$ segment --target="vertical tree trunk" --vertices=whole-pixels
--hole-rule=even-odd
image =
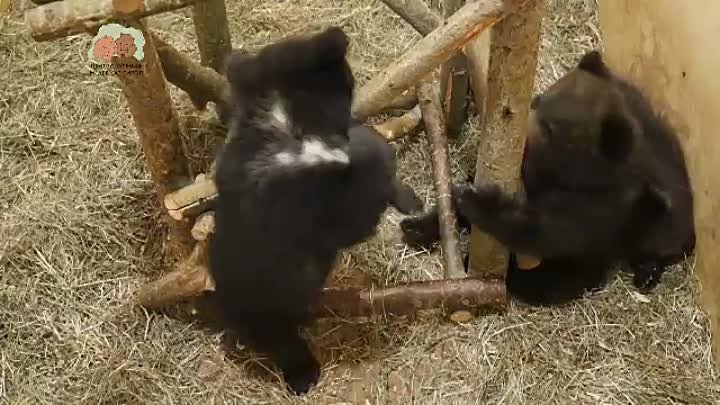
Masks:
[[[480,138],[475,178],[477,182],[493,182],[499,184],[507,192],[516,192],[521,190],[520,168],[524,146],[526,126],[536,71],[542,15],[542,0],[505,0],[505,4],[510,10],[510,14],[493,27],[491,35],[490,53],[488,76],[494,78],[487,85],[485,128]],[[506,273],[508,260],[508,250],[491,236],[481,232],[474,228],[471,233],[470,260],[469,266],[471,274],[490,274],[502,276]]]
[[[458,136],[466,120],[466,105],[468,90],[467,60],[463,52],[458,51],[454,56],[441,66],[441,72],[440,91],[442,107],[444,112],[447,134],[448,137],[453,138]],[[445,19],[451,17],[465,2],[465,0],[443,0],[443,15]]]
[[[142,74],[117,74],[140,138],[146,162],[162,207],[165,195],[184,182],[191,179],[189,167],[182,141],[183,136],[168,88],[151,35],[142,22],[132,22],[131,24],[142,32],[145,38],[144,57],[141,62]],[[185,257],[191,250],[193,245],[189,224],[175,221],[166,216],[170,226],[170,241],[169,248],[176,258]]]
[[[224,70],[223,66],[225,59],[231,52],[231,39],[227,21],[225,0],[203,0],[194,4],[193,9],[193,18],[202,65],[210,67],[220,73]]]

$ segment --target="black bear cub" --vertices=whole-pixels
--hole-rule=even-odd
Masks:
[[[350,127],[350,113],[354,83],[353,75],[345,58],[348,41],[341,29],[333,27],[314,35],[287,39],[265,47],[256,55],[231,54],[227,64],[227,74],[232,93],[229,109],[230,133],[219,158],[215,180],[218,188],[218,197],[215,209],[215,232],[209,246],[209,267],[216,284],[215,296],[226,321],[251,348],[267,356],[280,369],[289,388],[296,394],[306,393],[318,380],[321,367],[298,330],[309,320],[309,307],[318,296],[339,252],[372,236],[383,213],[389,204],[406,214],[422,210],[422,205],[412,190],[395,178],[395,150],[369,127]]]
[[[521,172],[525,196],[506,196],[497,185],[457,186],[453,188],[453,200],[460,219],[492,235],[512,251],[507,278],[507,287],[511,295],[533,305],[557,305],[566,303],[605,286],[615,264],[624,261],[629,263],[636,288],[648,293],[656,286],[667,266],[674,264],[693,252],[695,243],[692,193],[683,152],[672,128],[658,115],[638,89],[612,72],[603,61],[599,52],[593,50],[582,57],[577,67],[533,99]],[[437,212],[435,208],[422,216],[407,218],[401,223],[406,244],[427,247],[437,240]],[[541,258],[541,263],[533,269],[521,270],[516,262],[518,253]]]

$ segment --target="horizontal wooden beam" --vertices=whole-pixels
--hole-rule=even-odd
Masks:
[[[420,281],[378,288],[325,288],[315,305],[309,309],[315,317],[365,317],[383,315],[409,315],[419,310],[440,309],[450,313],[478,310],[501,311],[506,309],[509,298],[507,294],[504,281],[500,279],[492,279],[462,278],[464,279],[446,280]],[[137,304],[149,310],[159,310],[214,291],[215,285],[206,267],[206,260],[203,256],[206,243],[200,242],[190,256],[173,272],[142,287],[137,294]]]
[[[506,309],[508,299],[504,281],[500,279],[463,278],[459,279],[420,281],[377,288],[325,288],[318,302],[310,310],[316,317],[366,317],[382,315],[410,315],[420,310],[441,309],[449,313],[465,310],[476,310],[480,309],[502,311]]]
[[[138,18],[145,17],[182,8],[201,0],[65,0],[48,3],[25,11],[25,23],[33,39],[37,41],[47,41],[66,36],[89,32],[104,24],[127,17]]]

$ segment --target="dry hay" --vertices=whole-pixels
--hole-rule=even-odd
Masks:
[[[450,325],[432,316],[410,322],[396,319],[373,322],[325,321],[311,331],[324,364],[324,378],[308,398],[289,398],[275,376],[266,372],[242,350],[239,359],[223,356],[220,334],[161,315],[149,314],[131,305],[135,289],[149,277],[160,275],[162,229],[155,224],[159,217],[135,131],[118,87],[111,77],[91,76],[85,66],[89,37],[79,36],[36,45],[24,31],[17,1],[9,17],[0,17],[0,213],[0,404],[180,404],[213,403],[264,404],[290,403],[429,404],[502,403],[617,404],[718,404],[720,387],[712,369],[706,320],[695,304],[690,270],[681,267],[669,273],[655,295],[639,297],[625,281],[617,280],[607,292],[559,310],[533,310],[517,306],[505,317],[489,316],[461,325]],[[228,1],[234,43],[254,48],[287,33],[318,29],[329,24],[341,24],[352,38],[351,61],[362,83],[408,47],[419,37],[377,1],[328,0],[282,1]],[[440,274],[440,256],[409,251],[397,242],[397,213],[390,211],[378,237],[347,254],[345,264],[353,269],[338,273],[338,283],[379,283],[436,277]],[[538,85],[541,89],[562,74],[586,50],[597,43],[597,25],[592,1],[551,0],[543,38]],[[425,141],[420,137],[400,143],[402,175],[430,202],[432,196],[429,155]],[[190,14],[184,11],[152,18],[152,24],[176,46],[198,58]],[[472,167],[476,131],[472,119],[463,136],[452,148],[458,179]],[[190,130],[187,138],[196,170],[203,170],[213,139],[203,127]],[[173,88],[173,95],[184,115],[194,114],[185,96]]]

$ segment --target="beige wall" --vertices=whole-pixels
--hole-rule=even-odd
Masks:
[[[648,95],[657,102],[680,132],[689,163],[695,193],[696,219],[698,238],[695,273],[701,285],[701,302],[710,319],[713,333],[713,350],[716,362],[720,364],[720,245],[718,239],[720,220],[720,114],[720,0],[598,0],[600,11],[600,23],[605,46],[606,59],[611,66],[626,74],[643,88]]]

